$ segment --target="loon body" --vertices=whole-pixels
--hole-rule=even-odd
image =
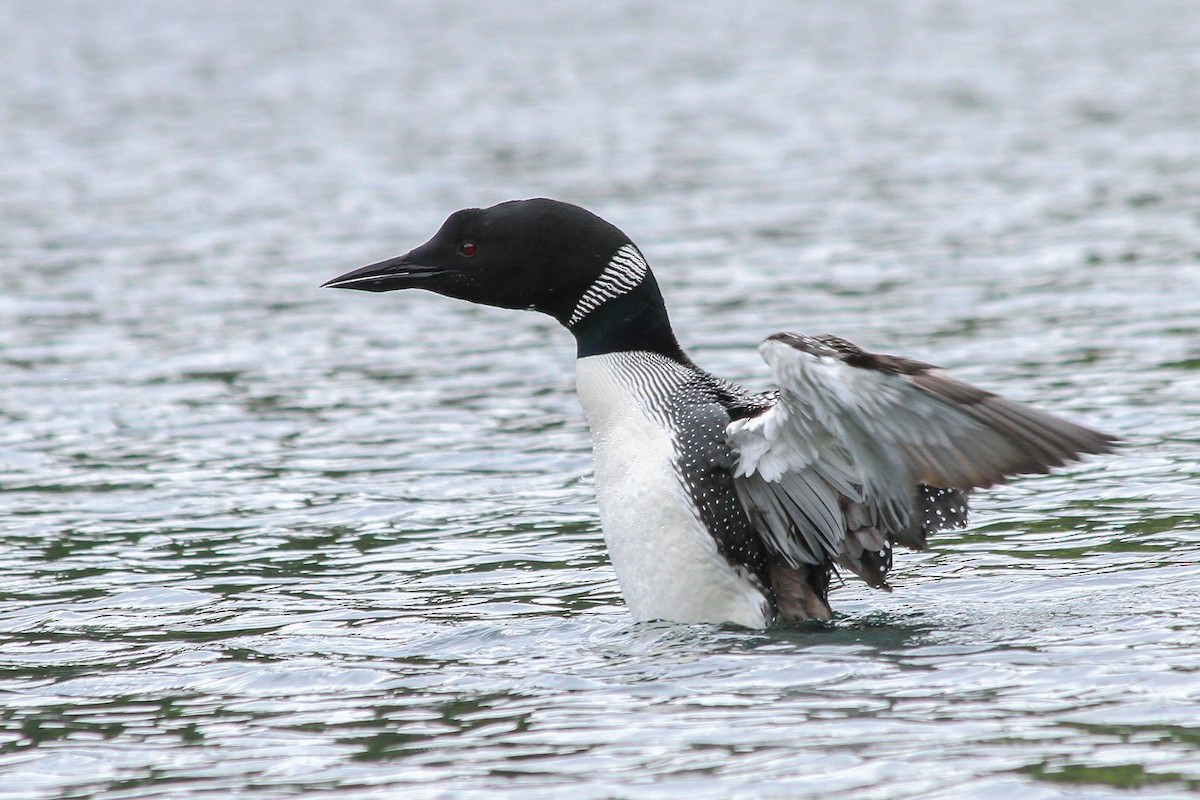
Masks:
[[[728,621],[751,627],[766,627],[774,617],[761,546],[739,504],[731,481],[724,418],[715,397],[693,371],[659,354],[634,352],[587,356],[577,361],[577,390],[593,436],[596,490],[606,544],[629,610],[636,619],[664,619],[683,622]],[[720,551],[730,547],[740,550],[732,559]]]
[[[831,619],[827,587],[837,566],[853,572],[872,586],[886,589],[893,544],[923,550],[928,533],[966,525],[968,493],[1018,474],[1044,473],[1084,454],[1111,451],[1116,438],[1003,398],[947,376],[937,368],[911,359],[868,353],[837,337],[774,333],[759,348],[774,374],[779,390],[757,395],[699,369],[683,352],[674,336],[657,283],[641,252],[619,229],[581,208],[545,198],[455,212],[429,242],[401,256],[348,272],[324,285],[377,292],[416,287],[487,305],[547,312],[574,334],[577,344],[577,389],[593,438],[597,492],[603,535],[626,602],[634,619],[724,623],[762,628],[777,620]]]

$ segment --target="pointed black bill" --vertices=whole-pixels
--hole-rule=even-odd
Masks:
[[[321,288],[353,289],[376,292],[383,292],[408,288],[431,288],[431,279],[447,274],[448,270],[438,267],[423,266],[409,260],[411,254],[406,254],[353,270],[332,279],[323,284]]]

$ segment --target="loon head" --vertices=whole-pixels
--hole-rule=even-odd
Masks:
[[[628,349],[651,349],[675,356],[678,352],[657,284],[641,252],[621,230],[583,208],[549,198],[509,201],[487,208],[463,209],[452,214],[430,240],[405,254],[344,273],[323,286],[379,292],[416,288],[485,305],[538,311],[551,315],[575,334],[582,354]]]

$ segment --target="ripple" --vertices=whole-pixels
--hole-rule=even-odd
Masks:
[[[800,5],[770,12],[727,3],[541,8],[536,24],[514,3],[386,4],[365,0],[352,8],[2,3],[0,30],[22,32],[1,47],[0,278],[0,499],[0,764],[7,798],[176,796],[520,797],[1068,797],[1146,792],[1180,798],[1197,790],[1200,498],[1196,184],[1198,25],[1191,5],[1121,2],[1090,16],[1053,4]],[[583,202],[631,233],[654,264],[682,340],[705,367],[762,388],[768,375],[752,345],[776,330],[838,333],[871,349],[917,356],[989,388],[1119,433],[1130,442],[1119,454],[980,494],[971,529],[938,535],[927,552],[899,554],[890,596],[850,582],[835,588],[836,623],[750,630],[630,622],[606,557],[594,508],[589,437],[574,395],[571,340],[549,320],[417,294],[364,297],[315,289],[327,277],[422,242],[451,209],[536,194]]]

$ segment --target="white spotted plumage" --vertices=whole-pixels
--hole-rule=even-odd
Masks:
[[[832,619],[827,599],[830,577],[838,565],[885,589],[894,544],[922,550],[928,533],[966,524],[968,493],[1020,474],[1044,472],[1083,455],[1111,451],[1115,438],[1023,406],[949,377],[933,366],[900,357],[869,353],[837,337],[775,333],[761,348],[780,388],[755,396],[694,366],[675,338],[656,282],[642,254],[623,232],[578,206],[537,198],[453,213],[432,240],[406,254],[345,273],[328,286],[375,291],[414,287],[504,308],[526,308],[550,314],[572,331],[578,345],[578,390],[595,442],[596,483],[605,540],[630,610],[635,618],[766,626],[774,619]]]
[[[720,552],[717,539],[702,520],[695,498],[704,489],[688,483],[686,462],[696,443],[672,430],[664,409],[693,375],[686,367],[662,356],[644,352],[626,352],[584,357],[577,361],[577,391],[593,434],[596,488],[604,538],[628,608],[636,620],[665,619],[686,622],[730,622],[750,627],[769,626],[774,613],[765,588],[748,570],[733,563]],[[733,513],[742,514],[731,492],[726,499]]]

